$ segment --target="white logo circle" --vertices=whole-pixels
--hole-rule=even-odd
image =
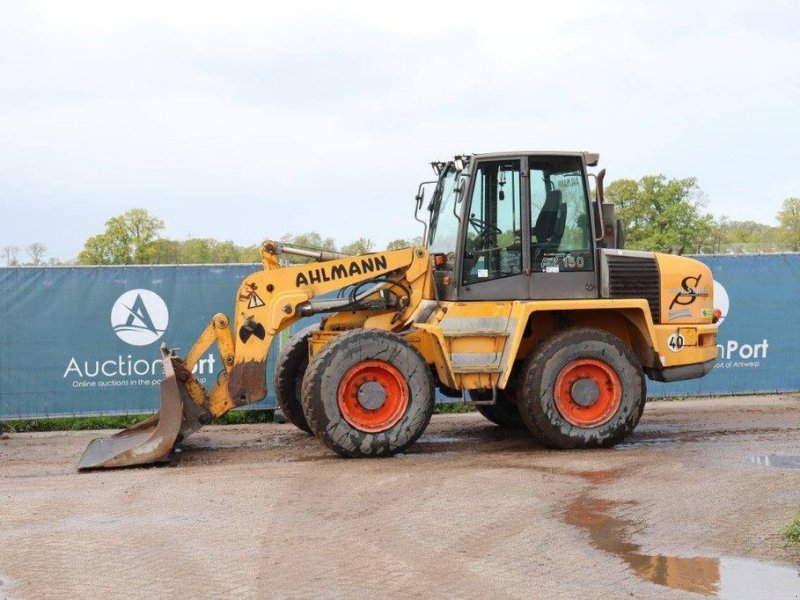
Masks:
[[[141,346],[150,344],[161,338],[168,326],[169,316],[167,305],[160,296],[151,290],[143,289],[133,289],[122,294],[113,305],[111,312],[111,325],[119,338],[130,345]]]
[[[721,317],[717,323],[721,324],[727,316],[729,309],[729,296],[723,285],[718,281],[714,280],[713,285],[713,292],[714,308],[721,310]]]

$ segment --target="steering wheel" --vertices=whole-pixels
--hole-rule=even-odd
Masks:
[[[492,234],[498,235],[502,234],[502,230],[499,228],[475,217],[475,214],[470,214],[469,223],[475,230],[477,234],[473,241],[474,247],[484,247],[486,239]]]

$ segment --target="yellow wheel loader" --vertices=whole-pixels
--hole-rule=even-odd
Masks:
[[[585,152],[508,152],[463,156],[432,164],[437,180],[420,184],[414,216],[424,225],[423,246],[356,256],[297,248],[267,240],[262,247],[263,269],[245,278],[238,290],[232,327],[226,315],[216,314],[184,359],[162,346],[165,378],[161,384],[161,409],[151,419],[113,436],[92,441],[80,461],[79,469],[136,465],[168,460],[175,445],[217,416],[267,396],[266,361],[275,336],[305,316],[324,315],[320,323],[297,334],[282,350],[275,373],[275,394],[289,422],[313,434],[338,454],[349,457],[385,456],[404,450],[424,432],[434,408],[435,389],[473,404],[488,419],[502,426],[524,426],[544,445],[556,448],[612,447],[636,428],[645,404],[645,376],[662,382],[705,376],[715,365],[718,314],[713,307],[711,270],[698,261],[675,255],[623,250],[622,230],[603,194],[603,172],[589,174],[599,155]],[[216,342],[225,368],[208,392],[191,372],[198,359]],[[318,261],[281,267],[281,254],[305,255]],[[432,189],[427,218],[421,218],[426,189]],[[595,178],[595,198],[590,197],[590,178]]]

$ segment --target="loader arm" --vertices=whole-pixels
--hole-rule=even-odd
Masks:
[[[266,242],[262,252],[264,270],[251,275],[242,282],[238,291],[232,336],[234,346],[233,363],[230,371],[222,374],[210,394],[209,410],[217,417],[234,408],[262,400],[267,395],[266,376],[266,361],[274,336],[303,317],[325,311],[332,312],[331,303],[324,300],[315,303],[314,299],[329,293],[384,277],[414,289],[418,293],[399,297],[397,305],[380,298],[380,290],[393,287],[387,283],[378,283],[376,288],[355,307],[342,301],[341,310],[369,310],[397,315],[396,323],[400,324],[416,307],[423,286],[419,279],[427,273],[429,262],[427,252],[421,249],[405,249],[343,258],[321,262],[280,267],[271,242]]]
[[[422,248],[412,248],[352,256],[323,251],[312,254],[319,262],[281,267],[278,257],[281,253],[293,253],[279,243],[268,241],[262,245],[263,269],[250,275],[240,284],[236,298],[232,329],[227,317],[221,313],[215,314],[183,360],[174,355],[162,344],[165,378],[161,385],[161,407],[158,413],[143,423],[108,438],[100,438],[91,442],[78,464],[80,469],[137,465],[167,460],[176,444],[211,420],[237,407],[260,401],[267,395],[266,374],[267,359],[274,337],[301,318],[323,312],[366,311],[390,328],[403,327],[431,285],[429,254]],[[224,367],[209,393],[191,372],[199,358],[216,341]],[[336,299],[319,299],[324,295],[356,286],[350,295]]]

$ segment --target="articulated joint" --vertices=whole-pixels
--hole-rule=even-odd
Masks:
[[[186,367],[191,370],[205,351],[216,341],[226,371],[230,372],[234,362],[234,347],[233,338],[230,330],[228,317],[222,313],[217,313],[203,331],[187,355],[185,362]]]
[[[212,320],[216,340],[226,371],[229,373],[234,363],[234,345],[232,335],[230,330],[228,317],[222,313],[217,313]]]

